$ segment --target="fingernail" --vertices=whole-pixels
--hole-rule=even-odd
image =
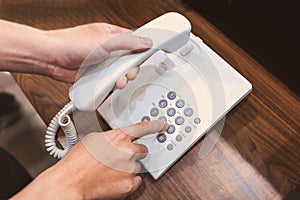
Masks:
[[[141,43],[148,47],[152,46],[152,40],[150,38],[146,38],[142,37],[141,39]]]
[[[124,77],[122,77],[118,80],[117,85],[118,88],[121,89],[125,88],[125,87],[127,83],[127,79],[124,75]]]
[[[127,77],[125,75],[122,80],[122,84],[126,85],[128,80],[127,81]]]
[[[169,126],[170,125],[166,122],[165,121],[163,128],[163,130],[167,130]]]

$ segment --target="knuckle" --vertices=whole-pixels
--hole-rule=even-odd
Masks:
[[[122,131],[118,131],[120,132],[117,134],[117,139],[121,141],[126,140],[127,140],[128,136],[127,134]]]
[[[109,138],[113,140],[123,140],[127,138],[127,135],[121,130],[123,129],[117,129],[113,130],[110,131],[106,132],[105,131],[105,135]]]
[[[107,29],[108,25],[107,23],[92,23],[88,25],[89,30],[98,32],[102,32],[104,30],[102,29]]]
[[[124,185],[123,188],[123,193],[125,194],[129,194],[133,192],[134,188],[133,182],[132,181],[128,179]]]
[[[63,80],[64,75],[63,74],[60,69],[56,67],[52,67],[52,70],[50,72],[50,77],[56,80]]]
[[[135,154],[135,150],[132,146],[131,144],[130,146],[124,147],[124,151],[128,154],[128,158],[131,159],[133,158],[136,153]]]
[[[148,125],[152,122],[150,121],[144,121],[137,123],[138,126],[145,127],[150,126]]]
[[[128,127],[123,127],[118,129],[120,133],[118,134],[120,134],[120,138],[125,139],[129,139],[129,135],[130,137],[133,133],[131,127],[130,126]]]

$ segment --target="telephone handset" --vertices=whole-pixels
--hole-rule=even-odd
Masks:
[[[138,65],[157,51],[161,49],[167,52],[173,52],[187,43],[191,29],[190,22],[183,16],[177,13],[171,12],[158,17],[133,32],[132,34],[138,36],[148,37],[152,39],[153,45],[150,49],[144,52],[125,55],[120,57],[107,67],[103,67],[102,69],[96,70],[92,73],[85,74],[78,80],[74,84],[71,88],[69,95],[71,100],[76,108],[82,111],[92,111],[96,110],[107,95],[113,88],[115,83],[119,77],[129,71],[129,69]]]

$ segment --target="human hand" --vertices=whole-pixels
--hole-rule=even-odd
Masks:
[[[49,41],[54,44],[51,49],[50,63],[45,70],[49,75],[55,79],[69,82],[73,82],[75,79],[79,68],[82,64],[88,56],[89,64],[99,63],[109,56],[110,53],[119,50],[136,51],[142,51],[151,47],[152,43],[151,39],[139,37],[132,35],[128,29],[104,23],[95,23],[93,24],[88,24],[66,29],[56,30],[46,32]],[[120,77],[116,84],[118,88],[124,88],[128,80],[133,80],[138,72],[138,66],[129,71],[126,76]]]
[[[38,196],[44,199],[61,199],[62,197],[66,199],[119,199],[127,196],[138,188],[142,181],[141,177],[137,175],[141,167],[138,161],[146,156],[147,152],[147,148],[141,144],[133,144],[134,140],[147,134],[166,130],[168,126],[166,122],[162,121],[147,121],[130,126],[101,133],[92,133],[84,138],[81,142],[74,146],[66,155],[62,160],[39,176],[25,189],[15,196],[15,199],[33,199]]]
[[[3,29],[0,33],[0,45],[7,47],[0,49],[0,70],[15,72],[32,73],[45,75],[64,82],[74,82],[79,68],[87,56],[90,56],[92,51],[96,49],[96,53],[93,59],[96,64],[106,59],[112,52],[117,50],[142,51],[151,47],[152,41],[147,38],[143,38],[131,35],[129,30],[118,26],[104,23],[94,23],[63,29],[46,31],[23,25],[0,20],[0,25]],[[124,88],[128,80],[133,80],[139,71],[137,67],[129,71],[127,75],[122,77],[117,81],[116,86],[119,88]]]

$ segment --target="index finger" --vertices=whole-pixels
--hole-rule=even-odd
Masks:
[[[134,51],[138,52],[149,49],[152,45],[152,40],[149,38],[142,37],[136,36],[132,34],[129,32],[125,32],[118,34],[101,43],[102,48],[107,52],[112,52],[118,50],[123,50]]]
[[[153,121],[146,121],[140,122],[136,124],[129,126],[121,128],[120,128],[125,134],[129,136],[132,141],[137,139],[145,135],[153,133],[160,132],[167,130],[168,126],[168,123],[164,121],[160,120],[155,120]]]

